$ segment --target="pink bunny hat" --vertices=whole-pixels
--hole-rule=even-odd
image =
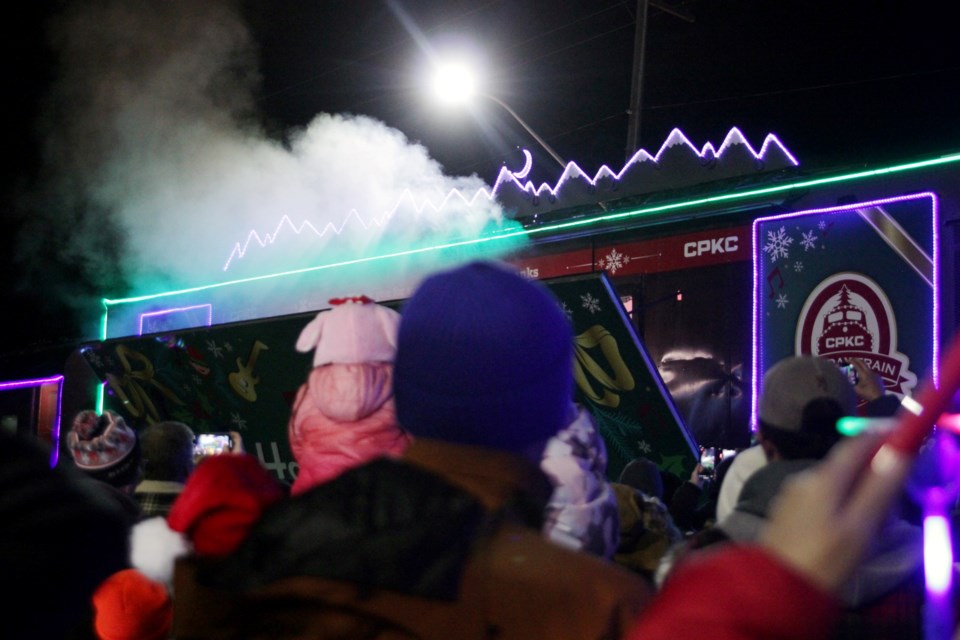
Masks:
[[[383,362],[393,362],[396,349],[396,338],[401,314],[391,308],[377,304],[366,296],[330,299],[331,309],[320,312],[302,331],[296,343],[296,350],[305,353],[315,348],[313,366],[317,367],[329,364],[353,364]]]

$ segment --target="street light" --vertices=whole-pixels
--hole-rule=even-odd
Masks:
[[[530,127],[510,106],[500,99],[487,93],[477,91],[475,79],[469,68],[461,63],[449,63],[438,68],[433,83],[434,92],[441,102],[448,104],[463,104],[476,95],[491,100],[507,111],[524,129],[527,133],[537,141],[562,168],[566,168],[567,164],[559,154]]]

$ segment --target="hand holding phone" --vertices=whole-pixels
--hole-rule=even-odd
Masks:
[[[856,387],[859,382],[858,372],[855,366],[850,362],[841,359],[837,364],[852,386]]]
[[[206,433],[198,434],[195,439],[194,456],[198,458],[231,452],[233,449],[233,439],[230,433],[224,432],[218,432],[216,433]]]
[[[707,480],[711,479],[715,476],[716,470],[717,452],[716,448],[710,447],[702,449],[698,468],[696,473],[698,477]]]

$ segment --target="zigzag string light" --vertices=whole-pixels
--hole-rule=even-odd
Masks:
[[[759,153],[749,144],[738,128],[734,127],[729,132],[717,151],[709,141],[699,151],[678,128],[673,129],[655,156],[642,149],[638,150],[625,164],[619,172],[615,172],[606,165],[602,165],[592,178],[574,162],[569,162],[554,187],[544,183],[538,188],[531,181],[521,182],[529,172],[529,161],[520,172],[513,172],[505,168],[501,169],[494,188],[494,193],[498,192],[501,185],[507,182],[512,182],[525,191],[538,196],[545,192],[555,196],[566,181],[572,178],[583,178],[593,187],[602,179],[607,178],[619,181],[632,166],[644,162],[653,162],[658,164],[666,150],[680,144],[688,148],[701,159],[718,159],[734,145],[743,145],[757,159],[764,159],[772,144],[781,150],[795,167],[800,164],[773,133],[767,134]]]
[[[709,141],[699,151],[678,128],[673,129],[655,156],[641,148],[627,161],[619,172],[615,172],[606,165],[602,165],[592,178],[574,162],[569,162],[554,186],[544,183],[538,188],[531,181],[523,182],[532,167],[532,156],[528,150],[523,150],[525,160],[524,165],[519,171],[511,171],[505,167],[501,169],[492,191],[482,188],[469,198],[456,189],[452,189],[438,205],[426,199],[418,206],[411,191],[405,189],[395,205],[378,217],[371,218],[370,222],[365,222],[356,209],[352,209],[340,224],[327,223],[320,232],[308,220],[297,226],[285,213],[280,220],[274,231],[261,236],[255,229],[248,233],[245,241],[236,243],[223,268],[226,272],[234,259],[243,258],[252,243],[256,242],[261,248],[273,244],[285,228],[298,235],[306,231],[311,231],[320,239],[329,232],[340,235],[351,220],[355,220],[366,231],[373,227],[382,228],[407,200],[418,215],[429,206],[436,214],[453,198],[457,198],[467,205],[472,207],[479,200],[494,201],[503,184],[512,183],[522,190],[538,196],[545,192],[555,195],[568,180],[574,178],[584,178],[592,187],[607,177],[619,182],[633,165],[643,162],[658,163],[666,150],[677,145],[684,145],[701,159],[718,159],[734,145],[743,145],[757,160],[765,158],[772,145],[780,150],[795,167],[800,164],[773,133],[767,135],[759,152],[752,147],[738,128],[734,127],[728,133],[717,150]]]
[[[250,230],[244,243],[237,242],[222,270],[227,271],[235,258],[243,258],[250,246],[255,241],[262,247],[273,244],[279,236],[282,230],[287,227],[297,235],[310,230],[321,240],[329,231],[339,236],[351,220],[356,220],[365,231],[375,227],[381,229],[407,200],[419,216],[427,207],[437,213],[453,198],[458,198],[465,204],[472,207],[478,199],[483,198],[489,201],[493,200],[493,194],[482,188],[469,199],[457,189],[452,189],[437,205],[426,199],[418,206],[410,189],[404,189],[396,204],[380,216],[371,218],[369,224],[364,220],[356,209],[352,209],[338,226],[329,221],[319,232],[310,221],[304,221],[298,228],[290,219],[288,215],[284,214],[273,232],[260,236],[256,230]]]
[[[303,273],[329,270],[440,250],[451,247],[475,245],[521,236],[544,236],[564,230],[586,228],[618,221],[637,220],[643,218],[705,206],[720,206],[733,202],[796,190],[900,174],[934,167],[960,163],[960,152],[931,159],[926,159],[843,174],[768,186],[752,190],[718,194],[686,201],[670,202],[654,206],[628,209],[587,218],[581,218],[535,228],[521,229],[498,235],[485,235],[467,240],[420,247],[407,250],[368,256],[293,270],[262,275],[183,289],[116,299],[102,298],[101,303],[103,310],[100,322],[100,340],[106,340],[109,335],[109,314],[112,307],[133,304],[155,299],[200,292]]]

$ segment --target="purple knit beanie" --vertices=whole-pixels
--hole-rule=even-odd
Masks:
[[[564,427],[570,415],[574,387],[572,374],[573,340],[571,325],[553,295],[537,282],[528,281],[500,263],[478,261],[427,277],[402,308],[394,372],[394,387],[397,416],[401,425],[415,436],[517,452],[534,443],[548,439]]]

